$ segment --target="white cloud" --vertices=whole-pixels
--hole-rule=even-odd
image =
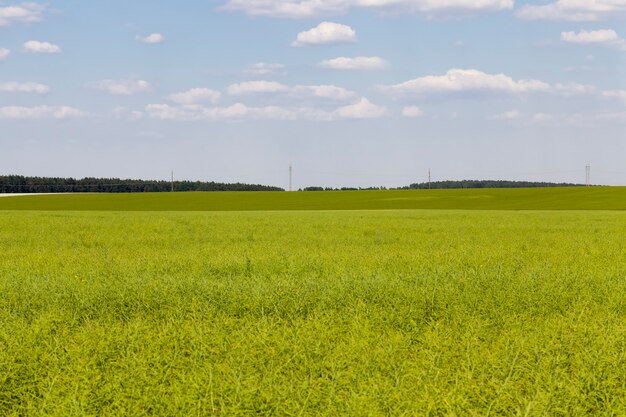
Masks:
[[[506,112],[494,115],[488,118],[494,120],[501,120],[513,122],[516,121],[523,121],[524,125],[532,124],[537,126],[561,128],[565,126],[574,127],[590,127],[597,126],[599,122],[621,122],[626,121],[626,112],[606,113],[592,113],[588,112],[582,113],[553,113],[539,112],[528,114],[521,113],[517,110],[512,110]]]
[[[593,86],[574,83],[569,84],[557,84],[552,87],[552,92],[565,97],[569,97],[579,95],[592,95],[596,93],[596,88]]]
[[[13,23],[27,23],[38,22],[43,19],[43,12],[46,8],[44,6],[34,3],[21,3],[23,4],[0,7],[0,26],[7,26]]]
[[[253,107],[240,103],[225,107],[208,107],[197,105],[189,105],[173,106],[166,104],[150,104],[144,109],[147,116],[153,119],[175,121],[199,121],[244,120],[304,120],[329,121],[343,119],[361,119],[381,117],[386,114],[386,109],[373,104],[363,97],[356,103],[329,111],[311,107],[292,107],[270,106]]]
[[[621,123],[626,122],[626,112],[614,112],[612,113],[603,113],[595,115],[595,120],[603,122],[609,121],[613,122],[617,122]]]
[[[583,30],[579,32],[561,32],[561,40],[565,42],[579,44],[598,44],[620,48],[626,48],[626,40],[620,38],[616,31],[609,29],[602,30],[597,30],[589,31]]]
[[[556,118],[556,116],[552,114],[544,113],[535,113],[531,119],[535,122],[542,123],[546,123],[553,122]]]
[[[382,90],[397,94],[413,94],[420,95],[424,94],[461,93],[492,93],[496,92],[505,93],[521,93],[537,91],[550,91],[549,84],[536,80],[521,80],[517,81],[510,77],[504,74],[489,74],[473,69],[451,69],[444,75],[437,76],[431,75],[418,78],[394,85],[382,87]]]
[[[47,106],[30,107],[9,106],[5,107],[0,107],[0,119],[19,119],[23,120],[28,119],[57,119],[59,120],[84,117],[86,113],[76,108],[65,106],[55,106],[51,107]]]
[[[561,40],[572,43],[602,43],[613,42],[619,39],[618,33],[613,30],[601,30],[589,31],[583,30],[577,33],[572,31],[568,32],[561,32]]]
[[[61,48],[57,45],[53,44],[49,42],[33,41],[29,41],[24,44],[24,49],[26,52],[30,52],[34,54],[59,54],[62,52]]]
[[[326,21],[319,24],[318,26],[307,31],[301,32],[297,35],[297,39],[292,44],[292,46],[297,47],[308,45],[323,45],[343,43],[351,43],[357,41],[356,32],[351,27],[341,24]]]
[[[145,110],[149,118],[162,120],[179,121],[186,121],[209,120],[213,121],[222,120],[263,119],[284,119],[288,117],[288,110],[283,109],[271,106],[265,107],[249,107],[241,103],[237,103],[230,106],[224,107],[207,107],[196,105],[185,105],[176,107],[165,104],[151,104],[146,106]]]
[[[11,52],[9,49],[4,48],[0,48],[0,61],[2,61],[8,58]]]
[[[525,5],[518,10],[517,15],[523,19],[538,20],[555,20],[578,21],[595,21],[607,18],[613,18],[619,15],[626,13],[626,0],[558,0],[551,3],[542,5],[535,5],[529,4]]]
[[[32,40],[25,43],[24,46],[25,51],[33,53],[54,54],[62,53],[62,49],[57,45],[47,42]]]
[[[311,95],[315,97],[336,100],[344,100],[352,98],[356,95],[354,92],[341,87],[336,86],[332,85],[316,85],[312,86],[297,86],[292,89],[296,94]]]
[[[228,93],[232,95],[250,94],[261,93],[273,93],[286,92],[290,89],[288,86],[277,82],[269,81],[264,81],[250,81],[233,84],[228,87]]]
[[[105,91],[111,94],[118,95],[131,95],[142,92],[146,92],[150,90],[150,85],[147,81],[141,80],[101,80],[88,84],[89,87]]]
[[[336,100],[347,100],[355,97],[355,93],[342,87],[331,85],[302,85],[290,86],[276,82],[266,81],[251,81],[234,84],[228,87],[228,93],[232,95],[257,94],[281,94],[286,95],[292,99],[313,98]]]
[[[228,0],[222,9],[236,11],[242,11],[250,15],[284,18],[307,18],[343,14],[354,8],[368,8],[382,10],[401,10],[411,12],[419,12],[431,14],[438,13],[458,13],[482,11],[492,11],[509,10],[513,8],[514,0]]]
[[[491,117],[492,119],[499,120],[517,120],[523,117],[522,113],[520,111],[516,110],[512,110],[497,114]]]
[[[381,117],[386,114],[386,109],[382,107],[375,105],[365,98],[361,98],[359,101],[353,104],[345,106],[339,108],[333,113],[336,118],[358,119],[375,118]]]
[[[479,97],[497,94],[515,94],[538,93],[550,94],[562,97],[569,97],[585,95],[592,96],[599,94],[594,86],[574,83],[566,84],[557,84],[551,85],[539,80],[530,79],[516,80],[506,74],[489,74],[473,69],[451,69],[444,75],[430,75],[418,78],[394,85],[378,87],[381,91],[397,96],[428,96],[439,95],[444,96]]]
[[[141,35],[136,36],[136,40],[143,43],[150,44],[157,44],[161,43],[165,41],[165,37],[162,34],[158,33],[152,33],[152,34],[145,36],[139,36]]]
[[[262,62],[251,65],[245,72],[245,73],[256,76],[264,75],[268,75],[280,73],[284,72],[285,66],[281,64],[275,63],[265,63]]]
[[[419,117],[423,115],[423,112],[419,107],[415,106],[407,106],[402,109],[402,114],[404,117],[411,118],[415,118]]]
[[[602,96],[606,98],[613,98],[621,100],[625,102],[626,104],[626,90],[609,90],[611,91],[606,91],[602,93]]]
[[[372,57],[356,57],[352,58],[348,57],[340,57],[333,59],[323,61],[318,64],[319,67],[323,68],[343,70],[378,70],[386,68],[388,65],[386,61],[379,57],[376,56]]]
[[[204,102],[210,102],[214,103],[220,100],[221,94],[220,92],[205,88],[193,88],[187,91],[173,94],[168,97],[172,101],[181,104],[192,104]]]
[[[29,93],[46,94],[51,90],[48,86],[43,84],[31,82],[22,83],[14,82],[9,82],[5,83],[0,83],[0,92],[17,93]]]
[[[125,119],[131,121],[136,121],[140,120],[144,118],[144,113],[140,111],[130,110],[125,107],[118,107],[113,110],[113,115],[118,118]]]

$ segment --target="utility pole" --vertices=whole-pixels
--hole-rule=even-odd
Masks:
[[[172,169],[171,174],[171,192],[174,192],[174,172]]]
[[[292,184],[293,186],[292,179],[293,169],[291,165],[289,167],[289,190],[291,193],[292,189]]]
[[[430,191],[431,187],[431,170],[429,167],[428,176],[428,188]]]
[[[590,186],[591,178],[591,165],[588,163],[586,166],[586,186]]]

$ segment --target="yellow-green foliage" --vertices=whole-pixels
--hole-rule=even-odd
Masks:
[[[498,209],[533,210],[626,210],[626,187],[565,187],[561,188],[488,189],[412,190],[338,191],[314,192],[204,192],[111,194],[68,194],[10,197],[0,198],[0,210],[44,210],[179,211],[246,211],[269,210],[345,210],[384,209],[461,209],[484,210]]]
[[[0,212],[0,416],[165,415],[283,415],[299,416],[460,415],[626,415],[626,212],[586,212],[418,211],[379,211],[239,213]]]

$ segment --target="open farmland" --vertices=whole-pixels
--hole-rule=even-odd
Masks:
[[[625,188],[593,188],[587,189],[325,193],[90,195],[12,197],[0,199],[0,396],[0,415],[169,415],[292,415],[296,416],[463,415],[626,415],[626,233]]]
[[[567,187],[563,188],[497,189],[417,190],[290,192],[203,192],[164,193],[90,194],[72,194],[40,195],[0,198],[0,210],[56,210],[129,211],[214,211],[303,210],[353,210],[430,209],[515,210],[626,210],[626,187]]]

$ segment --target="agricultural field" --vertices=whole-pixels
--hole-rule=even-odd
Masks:
[[[501,415],[518,416],[626,415],[626,189],[594,187],[590,189],[320,193],[95,195],[9,197],[0,199],[0,416],[180,415],[377,416]]]
[[[306,192],[195,192],[173,193],[73,194],[40,195],[0,198],[0,210],[149,211],[260,211],[309,210],[353,210],[432,209],[507,210],[626,210],[626,187],[565,187],[561,188],[496,189],[416,190],[350,191]]]

